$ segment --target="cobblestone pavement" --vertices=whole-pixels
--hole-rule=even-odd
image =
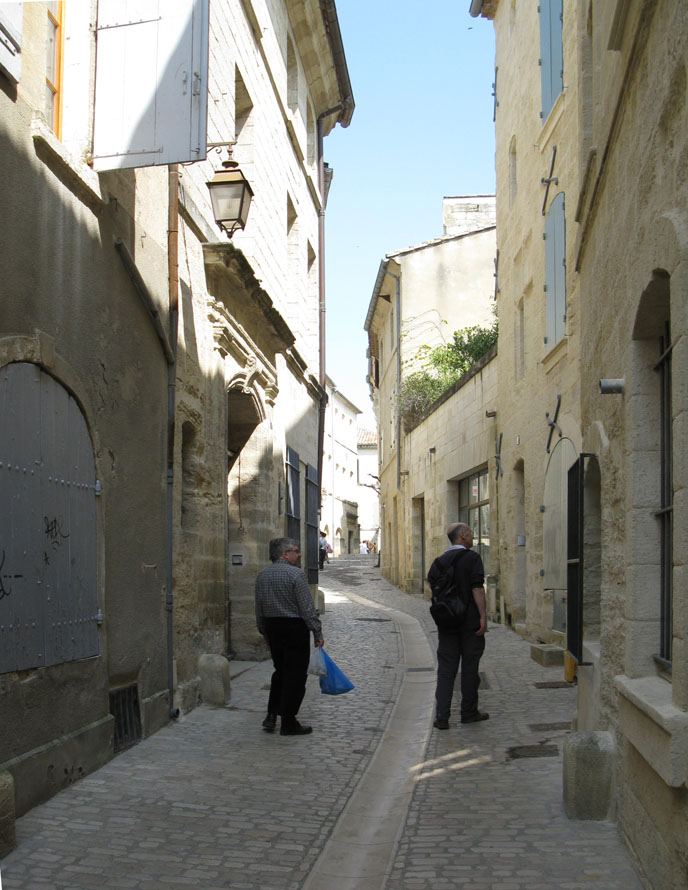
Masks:
[[[381,578],[373,557],[355,556],[331,562],[320,575],[328,606],[323,618],[326,649],[357,686],[352,693],[336,697],[322,696],[313,677],[299,717],[315,726],[312,736],[287,737],[261,732],[270,674],[270,663],[232,663],[232,695],[227,708],[202,706],[124,753],[17,821],[17,848],[0,863],[2,890],[184,890],[301,890],[337,826],[337,821],[364,774],[383,735],[405,675],[404,653],[397,622],[375,603],[416,617],[434,645],[433,627],[424,600],[404,594]],[[419,750],[412,798],[385,879],[355,884],[373,890],[451,890],[531,890],[556,887],[565,890],[642,890],[643,886],[614,824],[567,821],[563,811],[561,785],[563,739],[576,702],[573,687],[538,687],[534,684],[561,681],[561,668],[543,668],[531,661],[529,646],[504,627],[491,626],[482,665],[481,709],[490,711],[490,721],[463,727],[453,719],[449,732],[428,731],[426,750]]]

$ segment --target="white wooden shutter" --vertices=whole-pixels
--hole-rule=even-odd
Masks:
[[[19,2],[12,3],[0,3],[0,67],[13,81],[18,82],[21,75],[21,52],[22,32],[23,4]]]
[[[208,0],[100,0],[98,18],[93,166],[96,171],[202,160],[206,155],[207,83],[208,59]]]

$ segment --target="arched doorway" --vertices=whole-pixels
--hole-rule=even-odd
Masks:
[[[98,627],[97,569],[97,521],[96,498],[98,494],[93,447],[84,415],[75,398],[53,377],[31,362],[16,362],[0,368],[0,425],[4,433],[0,462],[0,614],[0,673],[54,665],[100,654]]]

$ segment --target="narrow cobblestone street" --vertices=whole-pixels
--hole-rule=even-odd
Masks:
[[[561,784],[563,740],[575,708],[575,689],[562,683],[561,668],[543,668],[531,660],[529,645],[503,626],[490,626],[482,669],[481,708],[490,712],[490,721],[461,727],[456,707],[449,732],[431,729],[435,637],[425,601],[403,594],[380,577],[374,557],[354,556],[331,562],[320,575],[328,606],[323,619],[325,648],[356,685],[354,692],[338,697],[323,696],[312,677],[300,716],[315,728],[311,737],[287,737],[261,732],[271,663],[232,662],[232,696],[227,708],[201,707],[129,750],[17,821],[17,848],[0,863],[3,890],[112,890],[155,890],[191,887],[201,890],[431,890],[530,890],[555,887],[564,890],[642,890],[643,884],[613,823],[568,822],[563,810]]]

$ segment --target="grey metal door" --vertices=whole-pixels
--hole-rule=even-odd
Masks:
[[[13,363],[0,370],[0,673],[57,664],[99,654],[97,587],[96,483],[93,449],[85,420],[76,400],[56,380],[32,363]]]

